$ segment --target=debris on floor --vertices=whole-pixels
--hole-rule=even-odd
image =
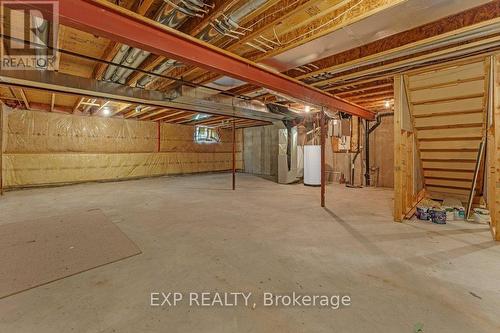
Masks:
[[[416,217],[420,220],[431,221],[436,224],[445,224],[450,221],[459,221],[465,219],[465,209],[462,204],[458,199],[452,198],[448,198],[444,199],[442,203],[428,198],[425,198],[417,205],[416,210]]]
[[[488,210],[484,208],[475,208],[473,209],[474,213],[474,222],[484,224],[489,224],[491,220],[490,214],[489,210]]]

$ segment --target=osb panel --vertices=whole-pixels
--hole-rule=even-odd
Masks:
[[[56,184],[73,183],[91,181],[104,181],[175,174],[230,170],[232,166],[232,153],[144,153],[122,154],[94,154],[58,153],[56,154],[4,154],[4,184],[5,188]],[[237,156],[237,168],[241,169],[243,164],[241,152]]]
[[[85,78],[91,77],[94,67],[97,62],[75,57],[70,55],[65,54],[61,54],[60,62],[59,67],[59,72],[66,74],[78,76],[83,77],[87,77]]]
[[[6,98],[8,99],[15,98],[12,93],[10,89],[9,88],[4,86],[0,86],[0,98]]]
[[[26,89],[24,90],[26,97],[30,103],[37,103],[49,105],[51,104],[51,93],[45,91],[33,90]]]
[[[108,39],[95,36],[86,32],[81,31],[65,26],[61,26],[59,32],[61,40],[61,45],[59,46],[65,50],[73,52],[90,57],[96,58],[100,58],[103,54],[104,50],[110,41]]]
[[[62,94],[56,94],[55,104],[61,106],[69,106],[73,107],[78,100],[79,98],[80,97],[68,95]]]

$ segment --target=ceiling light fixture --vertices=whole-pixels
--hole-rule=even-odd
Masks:
[[[111,110],[110,109],[106,107],[107,108],[103,108],[102,112],[104,116],[109,116],[111,114]]]
[[[388,101],[385,102],[385,107],[386,109],[390,108],[390,102]]]
[[[305,105],[304,110],[307,114],[308,113],[310,112],[310,106],[309,105]]]

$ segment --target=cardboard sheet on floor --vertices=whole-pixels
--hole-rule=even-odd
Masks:
[[[0,226],[0,291],[0,299],[8,296],[94,268],[136,255],[141,253],[140,249],[113,223],[99,209],[82,213],[38,219],[33,221],[9,223]]]

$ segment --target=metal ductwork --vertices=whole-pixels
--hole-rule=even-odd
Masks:
[[[224,15],[214,19],[209,25],[195,37],[205,42],[209,42],[218,35],[224,35],[233,38],[237,38],[245,34],[237,30],[241,28],[238,24],[241,20],[243,18],[259,8],[269,0],[259,0],[255,1],[251,1],[238,9],[228,16]],[[152,72],[156,74],[160,74],[175,66],[177,62],[174,60],[168,59],[153,69]],[[144,75],[137,83],[137,87],[146,87],[150,82],[154,80],[154,76],[150,75]]]
[[[267,112],[263,112],[259,109],[240,107],[235,100],[233,104],[216,102],[206,99],[200,99],[201,95],[196,90],[196,95],[192,95],[194,89],[186,88],[182,91],[177,91],[175,96],[159,91],[155,91],[126,86],[114,83],[85,78],[53,71],[10,71],[0,70],[0,82],[16,87],[31,88],[47,90],[57,93],[72,94],[90,97],[96,99],[103,99],[132,104],[137,104],[152,107],[157,107],[232,117],[238,117],[273,122],[281,120],[284,116]],[[250,108],[252,104],[245,104]]]
[[[154,19],[158,22],[171,28],[176,29],[190,17],[203,17],[208,11],[211,6],[200,0],[164,0],[164,4],[159,15]],[[113,63],[122,64],[129,67],[136,68],[152,53],[125,45],[122,45],[119,51],[112,60]],[[126,69],[121,67],[109,65],[104,75],[104,80],[124,84],[133,71],[132,69]],[[160,73],[167,69],[170,62],[163,67],[161,63],[154,71],[157,70],[159,71],[154,73]],[[175,61],[170,60],[173,65]],[[140,87],[145,85],[138,84]]]
[[[48,21],[36,16],[31,16],[33,28],[35,26],[35,34],[39,41],[34,42],[37,44],[48,45],[49,33],[50,26]],[[42,46],[42,47],[35,46],[36,62],[36,68],[42,70],[46,70],[48,66],[48,55],[47,48]]]
[[[267,106],[262,102],[255,100],[244,100],[234,97],[221,95],[219,90],[212,89],[205,87],[199,87],[195,88],[186,86],[182,86],[172,91],[169,95],[170,99],[176,103],[198,103],[202,105],[205,103],[210,104],[215,103],[226,106],[228,108],[239,108],[249,110],[256,112],[268,113],[270,112]]]

